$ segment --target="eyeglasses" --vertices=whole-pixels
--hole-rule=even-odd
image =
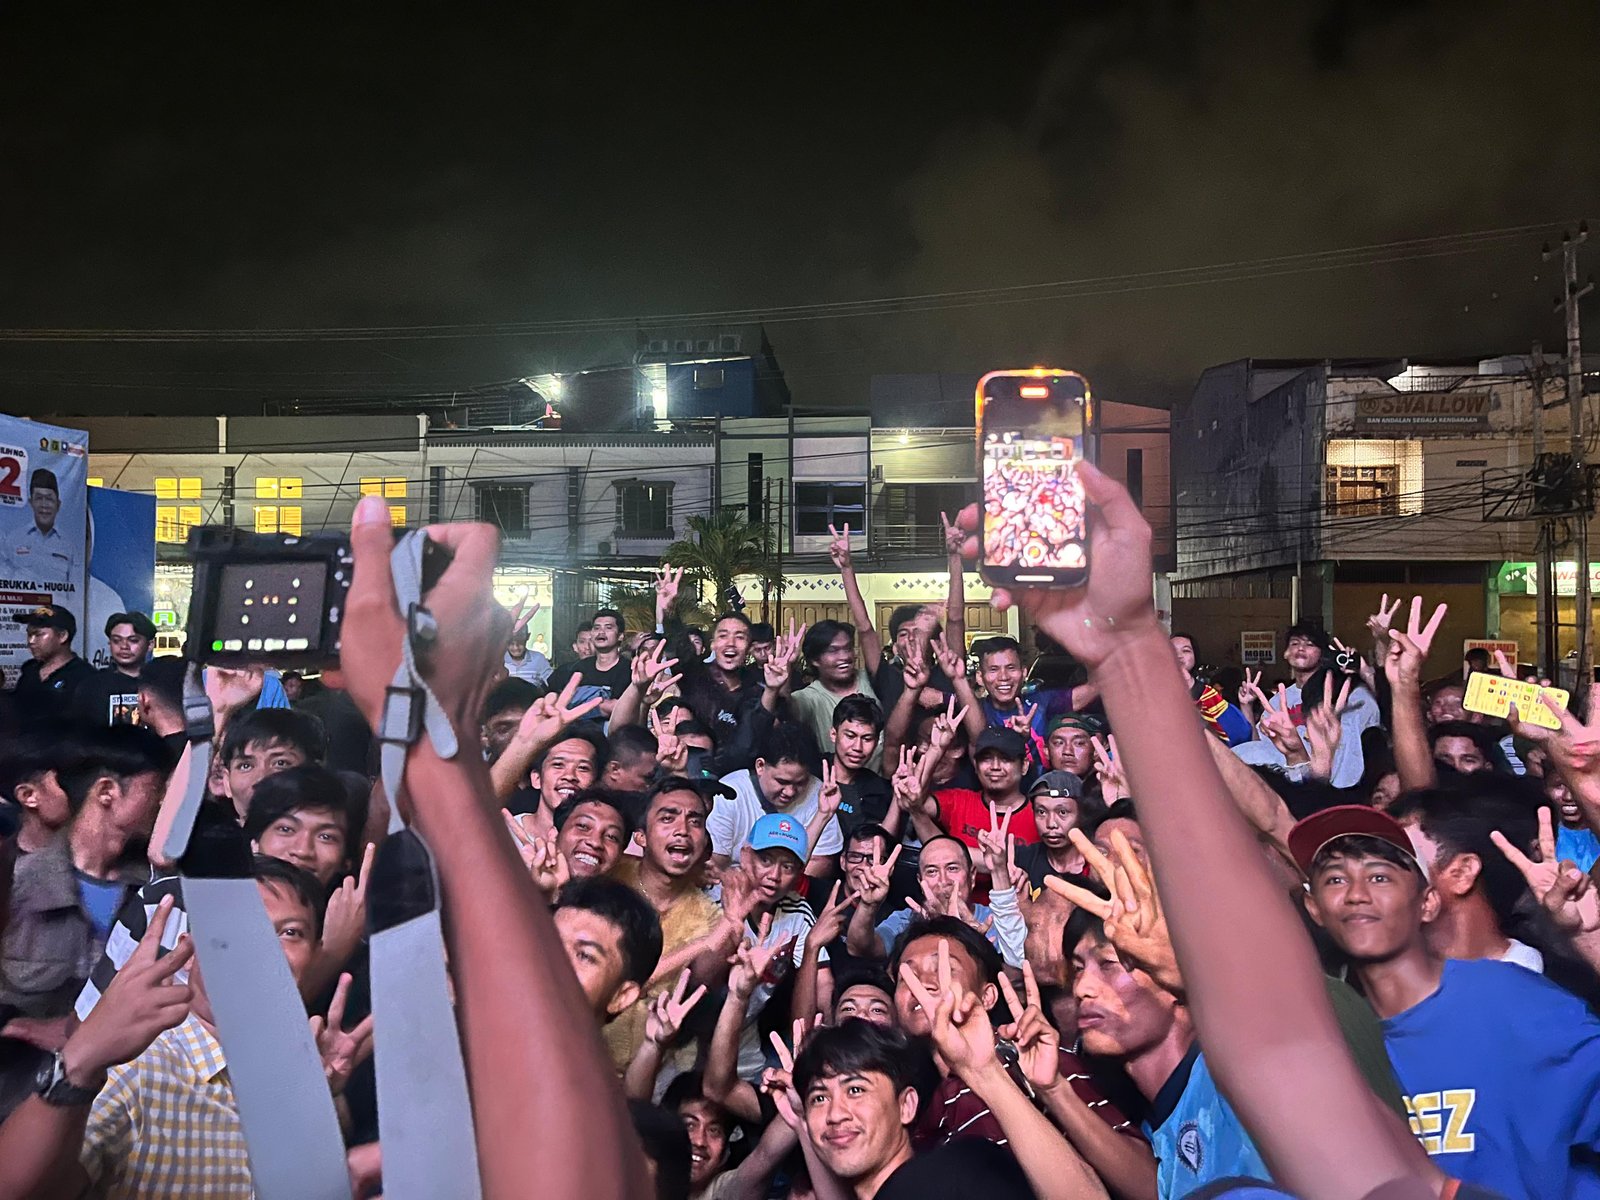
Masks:
[[[875,856],[871,853],[865,852],[846,852],[843,856],[845,863],[849,865],[864,865],[873,864]]]

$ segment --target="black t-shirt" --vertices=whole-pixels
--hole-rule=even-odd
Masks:
[[[1046,848],[1041,844],[1018,845],[1015,854],[1015,863],[1027,873],[1031,886],[1037,891],[1045,886],[1045,878],[1053,876],[1078,884],[1088,886],[1088,876],[1057,870],[1050,865]]]
[[[77,686],[73,699],[73,708],[78,715],[97,725],[138,724],[138,676],[130,676],[112,668],[105,668],[94,672]]]
[[[77,689],[97,672],[83,659],[75,655],[67,663],[50,674],[48,678],[41,679],[39,661],[31,659],[21,668],[15,692],[19,718],[26,725],[69,716],[74,712],[73,705]]]
[[[886,654],[871,678],[874,690],[883,708],[886,717],[894,709],[904,690],[904,676],[901,664]],[[931,664],[931,672],[927,687],[941,692],[947,699],[954,694],[953,687],[949,679],[936,664]]]
[[[758,702],[764,689],[764,678],[760,667],[748,666],[741,669],[739,687],[731,692],[720,683],[708,678],[703,683],[688,700],[692,709],[707,725],[715,742],[719,745],[730,738],[739,725],[741,711],[753,700]]]
[[[971,1197],[981,1197],[985,1200],[1035,1200],[1036,1194],[1012,1151],[983,1138],[959,1137],[907,1161],[884,1182],[876,1194],[876,1200],[965,1200]]]
[[[883,824],[893,803],[893,789],[889,780],[870,770],[862,768],[851,783],[840,784],[841,800],[837,815],[838,823],[847,843],[856,829],[867,823]]]
[[[574,699],[576,703],[590,697],[583,688],[592,687],[603,689],[601,698],[615,700],[631,683],[631,659],[623,654],[615,666],[608,670],[599,670],[595,655],[554,671],[549,682],[549,690],[553,693],[559,693],[574,673],[582,676]]]

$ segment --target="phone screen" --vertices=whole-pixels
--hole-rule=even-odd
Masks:
[[[981,452],[981,468],[984,496],[983,565],[1012,572],[1081,573],[1086,567],[1086,499],[1075,468],[1084,453],[1086,391],[1079,376],[1017,376],[992,377],[985,386]]]

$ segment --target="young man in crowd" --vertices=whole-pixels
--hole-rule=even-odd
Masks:
[[[947,1143],[918,1156],[914,1148],[914,1129],[929,1107],[920,1100],[928,1068],[926,1049],[901,1032],[854,1019],[836,1027],[821,1029],[806,1040],[795,1059],[794,1086],[801,1103],[800,1115],[819,1159],[856,1200],[909,1200],[928,1195],[972,1195],[994,1200],[1020,1200],[1037,1194],[1016,1158],[993,1139],[969,1138]]]
[[[592,621],[586,620],[578,623],[571,646],[573,660],[580,661],[590,657],[594,654]]]
[[[819,784],[816,746],[807,730],[796,724],[778,723],[767,733],[753,767],[725,776],[721,781],[734,795],[718,797],[707,823],[715,865],[720,871],[733,863],[750,840],[757,823],[766,813],[791,817],[805,830],[819,817]],[[827,818],[805,873],[821,878],[832,872],[844,842],[836,817]]]
[[[160,735],[176,760],[188,742],[183,711],[183,694],[186,660],[169,656],[150,660],[141,671],[138,690],[139,723]]]
[[[980,789],[944,788],[925,795],[923,803],[911,812],[914,832],[924,843],[944,832],[966,844],[970,850],[982,850],[978,835],[992,828],[996,820],[1008,820],[1008,830],[1019,847],[1038,842],[1038,833],[1027,797],[1020,788],[1026,766],[1027,744],[1023,735],[1009,728],[989,726],[978,736],[972,752]],[[984,872],[973,892],[980,899],[987,899],[990,881]]]
[[[42,726],[0,744],[0,798],[15,806],[21,821],[12,842],[16,854],[24,856],[43,849],[54,841],[72,815],[71,803],[60,781],[59,769],[73,746],[70,726]]]
[[[482,716],[481,739],[485,760],[491,763],[498,761],[516,736],[523,717],[539,698],[539,689],[529,682],[520,678],[508,678],[495,686],[487,697]]]
[[[833,711],[830,735],[832,750],[832,777],[840,792],[837,820],[842,833],[848,839],[854,830],[866,824],[884,824],[893,806],[893,791],[890,782],[867,765],[879,754],[884,724],[883,711],[877,702],[865,696],[849,696],[842,699]]]
[[[731,870],[719,905],[700,885],[700,876],[711,850],[706,821],[712,805],[712,790],[723,787],[713,781],[701,782],[673,775],[658,782],[646,797],[641,825],[635,837],[643,852],[641,857],[622,856],[614,878],[635,888],[658,914],[664,941],[660,961],[640,1000],[604,1030],[612,1061],[620,1071],[632,1060],[642,1041],[647,1007],[657,994],[674,986],[682,970],[688,968],[695,983],[716,985],[726,973],[729,959],[744,935],[746,919],[755,900],[753,887]]]
[[[0,1127],[0,1193],[31,1196],[196,1197],[248,1200],[254,1196],[247,1145],[200,971],[190,971],[187,985],[175,981],[193,954],[187,940],[164,957],[156,957],[173,901],[158,904],[144,938],[94,1011],[70,1036],[35,1082],[35,1092]],[[312,961],[319,934],[319,889],[311,875],[279,859],[257,858],[252,866],[266,912],[297,982]],[[319,1046],[330,1087],[337,1097],[352,1070],[372,1052],[371,1018]]]
[[[789,698],[790,710],[795,720],[808,730],[820,745],[828,744],[834,710],[844,697],[858,694],[877,701],[866,671],[857,666],[855,627],[845,622],[823,620],[807,629],[802,641],[801,652],[806,664],[816,674],[813,682],[795,691]],[[881,751],[875,749],[868,765],[874,769],[881,763]]]
[[[1041,776],[1028,790],[1028,797],[1039,839],[1036,844],[1016,846],[1014,858],[1016,866],[1027,874],[1030,886],[1036,890],[1043,888],[1048,877],[1078,880],[1087,874],[1086,862],[1069,837],[1074,828],[1093,827],[1106,812],[1106,806],[1100,800],[1087,798],[1079,776],[1066,770],[1052,769]]]
[[[529,628],[525,624],[515,627],[507,642],[504,664],[508,677],[520,679],[536,687],[544,685],[551,675],[552,667],[545,655],[529,648]]]
[[[1218,689],[1195,675],[1197,659],[1192,636],[1174,631],[1170,639],[1179,664],[1197,707],[1212,732],[1231,747],[1250,740],[1253,734],[1250,720],[1241,710],[1228,702]]]
[[[595,731],[592,725],[583,723],[562,730],[551,745],[539,755],[534,765],[532,778],[535,785],[515,788],[505,805],[513,815],[527,818],[520,823],[531,834],[542,837],[554,831],[554,814],[556,809],[598,781],[601,767],[609,748],[606,739]]]
[[[321,763],[326,753],[326,740],[321,724],[314,717],[286,708],[264,709],[253,709],[228,724],[220,749],[222,795],[231,800],[239,821],[243,821],[248,811],[252,792],[259,782],[277,772],[311,763]]]
[[[1046,770],[1074,774],[1085,786],[1094,778],[1096,765],[1092,738],[1102,729],[1099,723],[1088,717],[1074,714],[1068,714],[1051,719],[1045,741]]]
[[[563,888],[554,909],[555,925],[584,996],[598,1023],[603,1026],[637,1001],[656,967],[662,951],[662,927],[654,910],[636,891],[614,880],[594,877],[573,881]]]
[[[77,631],[77,619],[69,609],[53,604],[47,604],[23,611],[14,619],[25,628],[30,659],[21,668],[13,693],[19,715],[26,726],[70,716],[74,709],[76,690],[84,681],[93,677],[94,669],[73,651],[71,644]]]
[[[999,881],[991,890],[988,904],[971,902],[974,874],[972,856],[964,843],[946,834],[925,841],[919,853],[917,871],[922,897],[915,910],[908,904],[874,923],[874,919],[889,890],[887,874],[881,871],[860,885],[858,902],[847,930],[847,946],[852,955],[872,959],[887,958],[899,938],[919,916],[944,915],[960,918],[984,934],[1010,967],[1020,968],[1024,959],[1023,946],[1027,931],[1016,893],[1008,881]]]
[[[574,879],[611,875],[615,871],[633,831],[632,797],[608,788],[590,788],[578,793],[558,807],[553,815],[557,846]]]
[[[733,731],[748,712],[759,703],[764,686],[761,665],[749,665],[752,625],[742,613],[730,612],[719,617],[712,628],[710,640],[710,661],[705,675],[704,694],[691,698],[691,707],[723,736]]]
[[[292,863],[313,875],[325,890],[353,868],[367,815],[365,803],[358,806],[337,774],[314,763],[282,770],[263,779],[253,788],[243,827],[257,853]]]
[[[751,664],[757,668],[763,667],[771,654],[776,642],[776,633],[771,623],[763,621],[751,624],[749,630],[749,655]]]
[[[1449,768],[1458,775],[1470,776],[1495,771],[1499,757],[1496,746],[1498,738],[1486,727],[1463,719],[1433,723],[1426,732],[1434,761]]]
[[[1490,834],[1498,830],[1518,846],[1531,846],[1536,836],[1534,813],[1515,798],[1480,789],[1438,789],[1403,793],[1387,813],[1405,829],[1415,853],[1439,899],[1438,915],[1426,927],[1431,947],[1441,958],[1490,959],[1515,963],[1542,974],[1545,962],[1540,951],[1506,933],[1515,919],[1515,909],[1528,890],[1521,874],[1494,844]]]
[[[156,630],[148,615],[136,612],[111,614],[105,623],[104,632],[108,640],[110,665],[81,681],[76,688],[73,701],[74,710],[86,720],[98,724],[137,723],[139,716],[138,690],[140,674],[146,662]]]
[[[613,730],[607,740],[608,753],[601,771],[601,786],[619,792],[642,793],[648,790],[657,772],[658,739],[649,730],[637,725],[623,725]]]
[[[88,730],[59,746],[51,773],[58,779],[72,817],[64,832],[17,862],[10,892],[8,923],[0,933],[0,1046],[0,1115],[22,1101],[43,1054],[60,1048],[74,1001],[106,941],[121,905],[149,874],[144,852],[171,764],[166,748],[155,734],[131,725]]]
[[[979,711],[985,725],[1011,728],[1027,723],[1030,748],[1042,744],[1051,719],[1062,712],[1080,712],[1094,701],[1097,694],[1093,684],[1085,683],[1069,688],[1040,690],[1025,698],[1023,694],[1027,673],[1020,644],[1013,638],[1001,635],[988,638],[974,644],[973,649],[979,664],[979,680],[985,691]]]
[[[1444,1173],[1509,1198],[1600,1194],[1600,1105],[1600,1021],[1576,998],[1523,967],[1490,959],[1441,959],[1430,946],[1425,926],[1438,917],[1440,902],[1403,827],[1385,813],[1359,806],[1340,806],[1314,814],[1293,827],[1289,847],[1309,880],[1308,911],[1352,962],[1355,977],[1384,1024],[1387,1047],[1406,1098],[1413,1132]]]
[[[606,608],[598,611],[590,624],[592,653],[577,662],[558,669],[549,677],[548,686],[552,692],[560,693],[570,678],[577,675],[580,686],[572,698],[578,703],[595,696],[599,696],[598,714],[608,720],[617,699],[629,685],[631,678],[630,663],[622,651],[622,641],[625,631],[624,619],[618,610]]]

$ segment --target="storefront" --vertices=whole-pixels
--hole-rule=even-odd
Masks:
[[[1517,640],[1523,651],[1524,659],[1530,659],[1537,651],[1538,569],[1534,562],[1505,562],[1495,580],[1499,596],[1500,636]],[[1575,629],[1575,601],[1578,575],[1576,561],[1554,563],[1555,590],[1558,613],[1558,654],[1563,657],[1576,650]],[[1590,562],[1589,567],[1591,593],[1600,597],[1600,563]]]

